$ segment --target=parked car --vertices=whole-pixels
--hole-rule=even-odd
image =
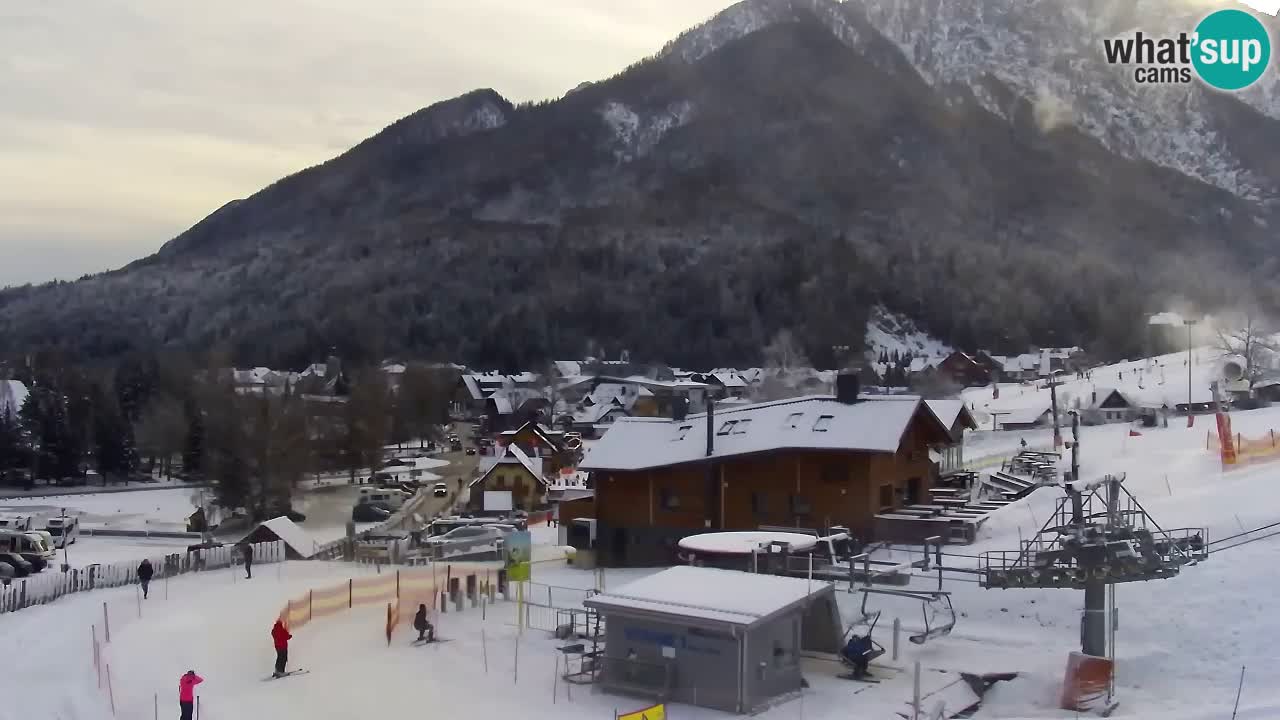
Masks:
[[[465,453],[467,455],[472,456],[477,454],[477,449],[473,447],[469,447],[471,448],[466,448]]]
[[[216,541],[208,541],[187,546],[187,552],[194,552],[198,550],[205,550],[222,547],[223,543]]]
[[[448,488],[446,484],[442,482],[434,484],[433,489],[433,495],[436,497],[446,497],[448,494]]]
[[[5,562],[0,561],[0,584],[6,585],[16,576],[16,572],[12,566]]]
[[[387,520],[392,515],[392,511],[383,504],[375,502],[364,502],[356,505],[352,511],[352,522],[381,522]]]
[[[48,560],[38,554],[32,553],[19,553],[20,557],[28,562],[32,567],[32,572],[39,573],[48,567]]]
[[[31,575],[34,571],[32,564],[28,562],[19,555],[15,553],[0,553],[0,562],[6,563],[13,568],[16,577],[23,578]]]
[[[456,554],[482,550],[489,546],[496,546],[497,541],[501,540],[505,535],[501,530],[491,527],[458,527],[440,536],[428,538],[424,544],[445,554]]]

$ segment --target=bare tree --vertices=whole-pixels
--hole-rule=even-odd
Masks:
[[[1280,343],[1277,339],[1276,327],[1256,309],[1250,309],[1215,320],[1214,327],[1218,349],[1226,353],[1239,356],[1245,361],[1244,378],[1248,383],[1251,395],[1256,383],[1273,364],[1280,350]]]
[[[782,329],[777,332],[771,341],[763,350],[765,367],[772,370],[787,371],[798,368],[808,368],[810,364],[802,349],[789,329]]]
[[[388,387],[381,372],[373,370],[356,374],[345,408],[345,431],[341,440],[343,462],[349,473],[350,482],[354,483],[357,470],[368,467],[372,474],[382,467],[383,451],[390,434],[393,408]]]

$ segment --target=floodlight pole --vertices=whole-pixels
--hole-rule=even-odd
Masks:
[[[1049,379],[1049,383],[1051,391],[1051,400],[1053,419],[1053,431],[1054,449],[1057,450],[1062,446],[1062,439],[1058,414],[1058,407],[1056,389],[1058,383],[1056,373],[1051,372]]]

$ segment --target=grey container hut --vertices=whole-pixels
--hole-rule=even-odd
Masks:
[[[738,713],[753,712],[779,696],[800,690],[802,685],[801,650],[838,653],[843,631],[831,583],[705,567],[678,566],[588,599],[583,603],[599,612],[605,621],[605,643],[599,683],[608,692],[652,697]]]

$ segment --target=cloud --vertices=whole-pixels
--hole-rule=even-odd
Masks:
[[[524,0],[381,0],[372,4],[341,0],[229,0],[219,3],[160,3],[149,0],[46,0],[0,5],[0,185],[0,254],[18,261],[0,263],[0,284],[73,277],[145,255],[228,200],[244,197],[284,175],[325,160],[420,107],[481,87],[492,87],[513,101],[556,97],[584,80],[600,79],[653,52],[678,33],[730,4],[732,0],[655,0],[645,3],[604,3],[594,0],[531,3]]]

